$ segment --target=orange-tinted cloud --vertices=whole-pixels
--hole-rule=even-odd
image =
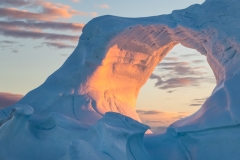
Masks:
[[[10,106],[14,104],[18,101],[23,97],[23,95],[17,94],[8,93],[4,92],[0,92],[0,109]]]
[[[61,9],[57,7],[53,8],[50,8],[50,6],[47,8],[43,8],[44,11],[38,13],[22,10],[21,10],[14,8],[0,8],[0,17],[14,19],[24,19],[37,20],[46,21],[59,19],[66,18],[70,18],[74,15],[87,15],[85,13],[73,10],[69,11],[66,7],[66,9],[62,8]]]
[[[54,3],[43,1],[37,1],[37,4],[41,6],[43,9],[41,13],[45,15],[46,15],[50,16],[49,15],[54,17],[57,16],[59,18],[70,18],[74,15],[82,15],[84,16],[89,15],[87,13],[78,11],[71,8],[71,6],[65,5],[58,3]]]
[[[95,12],[91,12],[91,16],[93,17],[97,17],[99,15]]]
[[[56,40],[65,41],[65,40],[70,41],[77,42],[79,37],[80,36],[75,36],[71,35],[63,34],[52,33],[52,30],[54,32],[57,30],[72,31],[76,31],[80,32],[84,26],[84,24],[78,23],[57,22],[54,20],[70,18],[75,15],[91,15],[91,13],[87,13],[76,10],[74,10],[71,6],[58,3],[49,2],[45,0],[2,0],[0,3],[0,18],[4,18],[0,22],[0,35],[12,37],[17,38],[22,38],[43,39],[52,40],[56,42]],[[46,33],[42,32],[46,29],[52,29],[51,33]],[[63,47],[73,47],[67,45]],[[14,8],[8,8],[12,6]]]
[[[107,4],[102,4],[101,3],[100,8],[106,8],[104,9],[109,8],[109,5]]]
[[[79,0],[70,0],[75,3],[79,3],[81,1]]]
[[[6,6],[4,5],[16,7],[23,6],[26,8],[36,8],[36,12],[31,12],[26,10],[22,10],[15,8],[9,8],[3,7],[5,8],[0,8],[0,17],[15,19],[28,19],[35,20],[48,21],[53,20],[66,18],[70,18],[75,15],[79,15],[86,16],[89,14],[87,13],[72,9],[72,7],[71,6],[58,3],[53,3],[42,0],[34,0],[30,1],[17,0],[18,2],[15,0],[4,0],[3,3],[1,1],[0,5]]]

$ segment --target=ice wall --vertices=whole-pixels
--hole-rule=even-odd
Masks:
[[[31,106],[34,110],[29,119],[28,131],[30,135],[38,134],[39,130],[31,132],[33,126],[40,124],[46,127],[56,126],[55,119],[50,115],[61,115],[64,120],[57,119],[59,125],[67,126],[76,121],[76,126],[84,124],[86,130],[91,130],[93,123],[102,126],[100,119],[108,111],[117,112],[134,119],[140,121],[135,111],[135,104],[138,93],[155,68],[172,48],[179,43],[187,47],[195,49],[207,58],[216,78],[216,87],[212,94],[196,113],[171,125],[164,136],[146,138],[145,145],[149,154],[157,160],[160,152],[165,157],[171,156],[182,157],[181,159],[212,159],[217,156],[228,158],[229,153],[218,154],[214,152],[204,155],[204,146],[213,136],[204,136],[200,133],[222,128],[221,134],[224,136],[224,127],[238,127],[240,120],[240,90],[239,86],[240,72],[240,41],[239,34],[240,0],[208,0],[201,5],[193,5],[186,9],[174,11],[170,14],[143,18],[126,18],[111,16],[104,16],[93,19],[84,28],[77,47],[65,63],[40,86],[29,93],[17,103]],[[77,141],[72,145],[77,148],[82,145],[86,146],[86,150],[77,150],[84,153],[89,152],[94,156],[108,158],[109,154],[105,155],[104,147],[97,147],[90,143],[91,140],[76,136]],[[1,111],[0,116],[3,120],[0,130],[11,121],[15,105]],[[128,151],[137,148],[135,153],[140,152],[138,142],[132,142],[132,148],[123,149],[122,154],[131,159]],[[63,154],[68,159],[77,155],[72,154],[72,148],[67,152],[66,147],[62,147],[60,143],[58,152]],[[122,129],[117,127],[119,122],[111,124],[110,128],[119,128],[114,133],[111,146],[115,146],[114,138]],[[190,138],[203,148],[193,150],[193,144],[188,143]],[[172,155],[163,145],[170,145],[170,151],[174,151],[177,155]],[[66,138],[64,132],[65,146],[74,140]],[[134,123],[136,121],[123,119],[123,124]],[[54,131],[42,139],[52,139]],[[12,128],[17,127],[17,121],[11,122]],[[237,152],[233,150],[232,155],[238,156]],[[6,138],[2,138],[0,143],[6,142]],[[52,146],[59,143],[56,138]],[[122,146],[114,151],[122,151]],[[95,132],[89,136],[95,137]],[[100,129],[102,134],[106,132]],[[217,147],[213,143],[212,148]],[[218,136],[219,140],[224,137]],[[121,145],[126,147],[127,143]],[[142,129],[141,134],[146,130]],[[157,152],[152,153],[152,149]]]

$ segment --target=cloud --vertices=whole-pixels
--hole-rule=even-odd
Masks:
[[[2,40],[4,41],[0,41],[0,43],[10,44],[14,44],[19,43],[14,41]]]
[[[97,8],[107,9],[110,8],[108,4],[95,4],[94,6]]]
[[[93,17],[97,17],[99,15],[95,12],[91,12],[91,16]]]
[[[75,3],[79,3],[81,1],[79,0],[70,0]]]
[[[186,58],[190,57],[201,56],[201,54],[196,52],[197,53],[189,54],[180,55],[181,57]]]
[[[1,5],[8,6],[18,6],[19,7],[29,5],[34,2],[32,1],[34,0],[1,0]]]
[[[19,52],[17,51],[18,50],[12,49],[13,45],[17,44],[18,42],[15,41],[3,40],[1,41],[0,42],[0,49],[2,50],[9,49],[7,50],[12,50],[13,53]]]
[[[62,56],[69,56],[69,54],[59,54]]]
[[[43,42],[42,44],[52,47],[59,49],[74,48],[77,46],[70,45],[65,43],[57,42]]]
[[[0,45],[1,50],[10,49],[11,49],[12,46],[8,45]]]
[[[155,86],[157,86],[161,85],[163,81],[161,77],[153,73],[152,73],[149,78],[152,79],[157,79],[157,83],[156,81]]]
[[[206,61],[204,60],[195,60],[191,62],[195,63],[204,63]]]
[[[203,98],[199,99],[194,99],[194,101],[199,101],[197,102],[201,101],[199,102],[206,101],[207,98]]]
[[[157,82],[155,83],[155,87],[157,87],[161,89],[169,89],[181,87],[192,86],[198,86],[200,84],[201,80],[204,80],[204,78],[198,77],[189,77],[175,78],[175,77],[167,79],[168,80],[161,80],[163,79],[159,76],[153,73],[150,77],[150,79],[157,79]],[[171,93],[170,91],[169,93]]]
[[[23,38],[38,39],[55,40],[65,41],[64,40],[70,41],[77,42],[79,38],[79,36],[66,35],[62,34],[48,33],[37,32],[31,31],[18,30],[2,28],[0,26],[0,35],[16,38]]]
[[[18,50],[14,49],[13,48],[12,53],[18,53]]]
[[[16,8],[0,8],[0,17],[11,19],[24,19],[37,20],[46,21],[59,19],[66,18],[70,18],[75,14],[73,13],[80,15],[87,15],[86,13],[80,12],[70,12],[70,14],[67,10],[61,9],[57,10],[51,9],[43,9],[47,11],[44,11],[44,13],[37,13],[15,9]]]
[[[162,62],[164,63],[159,63],[158,66],[176,66],[187,65],[191,64],[188,62]]]
[[[47,29],[58,30],[62,30],[67,31],[65,30],[77,31],[81,31],[84,26],[84,24],[78,23],[74,23],[58,22],[42,21],[44,22],[27,21],[28,22],[22,21],[0,21],[0,27],[4,28],[21,29],[26,29],[35,30],[39,29],[40,30]]]
[[[42,0],[38,0],[28,1],[23,2],[22,0],[18,3],[17,3],[12,0],[4,0],[3,4],[2,1],[0,5],[8,5],[16,7],[23,6],[27,8],[35,8],[36,12],[32,12],[25,10],[20,10],[16,8],[0,8],[0,17],[8,18],[13,19],[22,19],[41,20],[46,21],[60,19],[66,18],[70,18],[75,15],[87,16],[89,14],[84,12],[83,12],[72,9],[71,6],[66,5],[58,3],[53,3]]]
[[[192,113],[186,112],[164,112],[157,110],[137,110],[137,112],[139,116],[143,123],[150,126],[153,133],[160,133],[164,132],[169,125],[178,120],[190,115]]]
[[[88,13],[78,11],[71,8],[71,6],[65,5],[58,3],[54,3],[43,1],[37,1],[36,5],[39,6],[39,5],[43,8],[41,13],[45,14],[43,15],[53,16],[57,16],[59,18],[70,18],[74,15],[81,15],[86,16],[87,14]]]
[[[159,69],[171,71],[171,73],[175,75],[176,76],[190,75],[192,76],[197,75],[201,75],[206,72],[202,72],[202,70],[198,70],[203,68],[201,67],[196,67],[194,68],[190,67],[190,63],[186,62],[170,62],[168,63],[164,62],[166,63],[161,63],[157,66],[161,67]]]
[[[75,36],[71,35],[54,33],[45,33],[41,31],[44,30],[50,29],[53,31],[59,30],[62,31],[76,31],[81,32],[85,24],[78,23],[56,22],[54,21],[58,19],[62,19],[71,18],[72,16],[79,15],[84,16],[88,15],[92,15],[94,13],[87,13],[74,10],[71,6],[58,3],[49,2],[45,0],[2,0],[0,3],[0,18],[4,18],[0,22],[0,35],[16,38],[24,38],[39,39],[56,40],[65,41],[65,40],[77,42],[79,37],[80,36]]]
[[[37,46],[32,47],[35,49],[42,48],[43,48],[43,45],[39,45]]]
[[[179,59],[176,57],[165,57],[164,60],[173,61],[177,61]]]
[[[10,106],[14,104],[18,101],[23,97],[23,95],[17,94],[8,93],[4,92],[0,92],[0,109]]]
[[[190,104],[190,106],[202,106],[202,104]]]
[[[198,86],[200,83],[201,78],[189,77],[185,77],[183,78],[172,78],[162,82],[162,83],[156,85],[154,86],[159,86],[160,89],[169,89],[181,87],[192,86]]]
[[[157,87],[160,89],[169,89],[181,87],[192,86],[198,86],[203,82],[211,83],[215,83],[213,76],[209,76],[205,66],[199,66],[191,67],[189,62],[177,62],[175,61],[179,58],[169,57],[168,59],[159,64],[158,65],[157,71],[159,71],[163,74],[161,76],[157,75],[156,72],[151,75],[149,79],[155,79],[158,81],[155,83],[155,87]],[[201,63],[204,61],[202,60],[194,60],[195,64]],[[196,54],[195,54],[193,55],[198,55]],[[169,92],[167,93],[172,93],[170,92]]]
[[[154,115],[152,114],[161,114],[162,112],[155,110],[147,110],[149,111],[143,110],[137,110],[135,111],[139,114],[147,115],[148,114]]]
[[[167,67],[162,67],[157,70],[164,70],[173,71],[175,67],[171,66]]]
[[[195,99],[191,100],[193,101],[192,105],[191,103],[190,106],[202,106],[205,101],[208,99],[206,98],[202,98],[200,99]]]
[[[110,8],[108,4],[101,4],[99,5],[95,5],[98,7],[103,9],[107,9]]]
[[[178,65],[180,66],[175,66],[173,72],[175,72],[176,75],[200,75],[203,73],[191,67],[184,65]]]
[[[197,76],[202,75],[208,73],[205,71],[206,67],[204,66],[190,67],[190,63],[188,62],[164,62],[162,63],[161,63],[157,66],[159,67],[158,70],[166,70],[171,71],[171,75],[180,76],[186,75]],[[196,59],[197,63],[201,63],[203,61],[201,60],[197,60]]]

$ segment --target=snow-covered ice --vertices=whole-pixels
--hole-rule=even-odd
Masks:
[[[202,5],[196,4],[182,10],[173,11],[172,14],[141,18],[125,18],[113,16],[106,16],[98,17],[90,21],[84,28],[77,47],[62,66],[55,72],[39,87],[31,91],[16,104],[0,111],[0,159],[13,160],[24,160],[28,159],[41,160],[76,160],[80,159],[87,160],[157,160],[161,159],[168,160],[210,160],[214,159],[235,160],[239,159],[240,137],[240,86],[240,35],[240,0],[206,0]],[[172,48],[179,43],[196,50],[205,56],[216,78],[216,86],[212,94],[198,111],[189,117],[180,120],[169,126],[166,133],[157,135],[149,134],[143,135],[149,128],[141,122],[135,110],[135,106],[138,93],[155,68]]]

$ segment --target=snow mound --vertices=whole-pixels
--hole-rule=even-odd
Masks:
[[[81,159],[88,160],[118,160],[127,159],[131,160],[140,159],[150,159],[147,152],[144,147],[143,140],[144,133],[150,128],[130,118],[117,113],[111,112],[106,113],[96,124],[89,126],[76,120],[57,113],[51,113],[46,119],[38,120],[34,119],[30,120],[30,116],[32,115],[33,111],[32,107],[24,105],[17,105],[12,111],[10,115],[7,119],[3,119],[0,123],[0,145],[1,149],[0,159],[16,160],[17,159],[38,159],[51,160],[55,159],[68,160],[77,160]]]
[[[239,86],[240,72],[240,41],[239,34],[240,0],[208,0],[201,5],[193,5],[183,10],[174,11],[170,14],[143,18],[126,18],[111,16],[104,16],[93,19],[84,28],[77,47],[65,63],[40,86],[30,92],[16,104],[0,111],[0,158],[12,160],[19,159],[67,159],[71,160],[80,159],[135,159],[139,160],[154,159],[236,159],[240,156],[236,148],[240,148],[237,142],[239,138],[238,133],[240,122],[240,90]],[[178,43],[196,50],[206,57],[208,62],[211,67],[216,78],[216,86],[212,94],[195,114],[174,123],[170,126],[165,134],[157,135],[146,135],[143,143],[143,135],[148,128],[142,124],[135,110],[136,99],[139,91],[155,68],[172,48]]]

